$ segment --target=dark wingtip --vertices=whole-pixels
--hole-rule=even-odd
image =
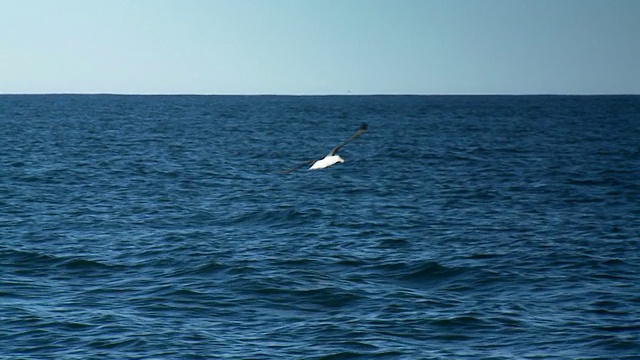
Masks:
[[[366,123],[362,123],[360,127],[360,130],[366,130],[368,126],[367,125]]]

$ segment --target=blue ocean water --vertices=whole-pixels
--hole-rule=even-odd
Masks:
[[[527,359],[640,359],[640,96],[206,96],[0,95],[0,358],[5,359]],[[280,171],[324,154],[355,131],[365,121],[370,129],[339,151],[346,162],[317,172],[303,169],[284,175]]]

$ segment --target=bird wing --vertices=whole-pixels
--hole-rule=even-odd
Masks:
[[[331,156],[335,155],[340,148],[350,142],[364,133],[367,129],[367,125],[366,123],[362,123],[359,129],[348,139],[344,141],[335,147],[329,152],[329,156]]]
[[[346,144],[350,142],[364,133],[367,129],[367,123],[362,123],[359,129],[348,139],[344,141],[332,149],[328,155],[328,156],[332,156],[336,154],[339,149]],[[289,173],[298,169],[303,166],[312,164],[319,159],[312,159],[314,160],[309,160],[298,165],[292,168],[282,171],[282,173]]]
[[[293,171],[298,169],[299,168],[313,163],[318,160],[316,159],[312,159],[314,160],[309,160],[294,167],[286,170],[282,171],[283,175],[285,173],[289,173]]]

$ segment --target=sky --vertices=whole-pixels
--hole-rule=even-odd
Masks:
[[[636,0],[54,0],[0,0],[0,93],[231,94],[640,94],[640,1]]]

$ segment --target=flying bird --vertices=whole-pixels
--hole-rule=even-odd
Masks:
[[[337,154],[338,150],[348,143],[355,139],[364,133],[367,129],[367,123],[362,123],[359,129],[348,139],[344,141],[332,149],[324,158],[320,159],[313,159],[300,164],[290,169],[283,171],[283,173],[288,173],[293,171],[299,168],[307,165],[312,164],[309,170],[313,170],[322,169],[333,165],[337,163],[344,163],[344,159]]]

